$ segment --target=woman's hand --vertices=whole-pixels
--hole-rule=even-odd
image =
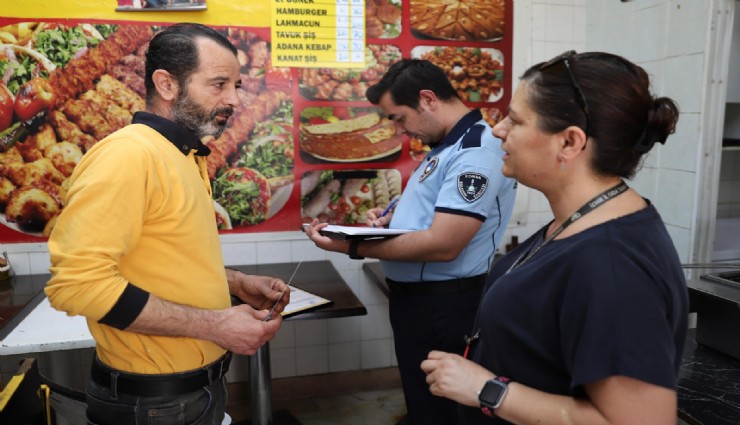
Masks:
[[[479,406],[478,394],[488,380],[493,379],[495,375],[481,366],[456,354],[437,351],[431,351],[426,359],[421,364],[421,369],[427,374],[426,381],[430,388],[431,393],[437,396],[446,397],[464,405],[475,407]]]
[[[585,385],[587,399],[547,393],[515,382],[509,384],[509,389],[500,408],[496,410],[495,415],[512,423],[527,425],[531,424],[558,423],[600,425],[638,424],[667,425],[676,423],[676,395],[673,389],[658,386],[624,376],[613,376]],[[478,394],[488,380],[493,379],[496,375],[479,365],[456,354],[434,351],[421,364],[432,394],[451,399],[463,405],[479,407]],[[552,418],[562,419],[557,421]]]

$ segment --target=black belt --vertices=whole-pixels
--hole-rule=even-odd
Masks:
[[[140,374],[124,372],[111,368],[103,363],[95,356],[91,370],[91,378],[95,383],[111,389],[113,397],[120,393],[138,396],[150,397],[159,396],[175,396],[191,392],[210,385],[225,375],[228,370],[232,354],[228,352],[216,361],[202,368],[179,373],[165,374]]]
[[[477,288],[481,288],[485,283],[487,275],[483,274],[481,275],[465,278],[440,281],[409,282],[399,282],[386,278],[388,285],[390,294],[399,296],[422,295],[436,295],[464,293]]]

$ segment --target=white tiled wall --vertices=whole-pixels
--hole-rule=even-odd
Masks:
[[[703,76],[707,74],[705,52],[710,26],[710,2],[687,0],[644,0],[625,2],[614,0],[533,0],[515,2],[515,11],[524,10],[527,17],[516,16],[514,72],[518,77],[529,65],[548,59],[568,49],[610,52],[624,56],[642,66],[652,77],[653,91],[658,95],[671,97],[680,104],[681,115],[676,133],[670,137],[666,145],[659,145],[646,157],[642,169],[630,184],[655,204],[661,213],[682,259],[687,260],[690,256],[695,213],[694,209],[697,172],[701,150],[703,95]],[[526,214],[520,227],[510,227],[507,236],[516,235],[522,239],[551,219],[548,206],[543,196],[536,191],[528,191],[526,197]]]
[[[717,142],[704,139],[705,110],[707,106],[705,81],[710,80],[715,62],[708,56],[707,49],[710,32],[717,29],[712,26],[713,2],[688,0],[644,0],[625,2],[615,0],[543,1],[515,1],[521,9],[531,8],[531,22],[518,21],[519,27],[530,24],[532,32],[518,38],[526,40],[515,49],[515,56],[529,51],[529,62],[515,61],[517,65],[524,66],[549,58],[566,49],[606,51],[622,55],[644,67],[651,76],[655,94],[672,97],[679,103],[681,114],[677,130],[664,146],[658,146],[648,155],[640,172],[630,184],[655,203],[664,219],[682,260],[688,262],[696,234],[697,177],[705,154],[703,145]],[[736,214],[738,198],[737,171],[737,154],[723,152],[718,215]],[[524,227],[509,231],[527,234],[550,219],[547,207],[539,194],[530,193]],[[569,10],[574,19],[567,17],[562,10]],[[576,34],[570,29],[574,22]]]
[[[588,7],[592,0],[518,0],[514,2],[515,25],[514,29],[513,90],[518,83],[518,77],[531,65],[547,60],[567,50],[583,51],[586,47],[586,26]],[[526,203],[517,207],[527,211],[519,226],[511,224],[505,235],[503,245],[509,242],[512,236],[518,236],[520,243],[552,218],[549,206],[542,194],[520,185],[518,191],[518,204]]]

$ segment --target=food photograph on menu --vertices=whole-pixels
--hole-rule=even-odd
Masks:
[[[435,46],[417,46],[412,49],[411,56],[415,58],[427,60],[441,67],[464,102],[495,102],[503,96],[504,59],[501,51],[491,48],[469,47]]]
[[[0,124],[0,207],[2,211],[0,222],[13,229],[35,235],[48,235],[57,216],[63,207],[62,202],[70,174],[81,157],[97,140],[130,123],[133,112],[144,109],[143,78],[138,73],[137,47],[147,42],[153,34],[150,27],[137,25],[83,24],[72,25],[40,22],[19,22],[0,27],[0,37],[3,41],[0,65],[2,100],[2,118]]]
[[[367,219],[366,212],[373,208],[386,208],[394,197],[400,195],[402,188],[402,181],[400,171],[393,169],[379,169],[377,170],[345,170],[341,171],[321,170],[307,172],[301,176],[301,208],[302,222],[309,223],[314,219],[331,224],[344,225],[365,224]]]
[[[384,44],[368,44],[365,50],[365,68],[301,68],[298,72],[298,82],[301,95],[307,100],[325,100],[342,101],[365,100],[365,93],[368,87],[377,83],[392,64],[400,60],[402,56],[400,49],[394,45]]]
[[[384,159],[399,153],[402,146],[402,139],[400,134],[396,134],[395,127],[392,121],[380,115],[376,108],[347,107],[310,107],[303,109],[300,115],[300,150],[306,161],[318,160],[332,162],[363,162]]]
[[[366,0],[366,36],[369,38],[395,38],[401,35],[402,4],[400,0]]]
[[[117,0],[118,5],[116,9],[118,11],[176,11],[199,10],[206,10],[207,8],[206,0]]]
[[[69,177],[82,155],[101,139],[130,123],[134,112],[145,109],[144,64],[145,46],[159,27],[146,25],[70,24],[35,22],[18,22],[0,27],[0,37],[3,41],[0,61],[2,114],[0,121],[0,222],[8,228],[33,236],[48,236],[61,209]],[[294,148],[293,139],[293,116],[289,70],[270,67],[268,42],[258,34],[238,27],[222,30],[237,47],[243,75],[243,84],[239,94],[241,101],[226,131],[217,139],[203,140],[212,152],[207,161],[209,176],[212,180],[216,209],[227,213],[222,219],[224,229],[257,224],[273,216],[285,205],[293,185]]]
[[[426,39],[436,39],[460,41],[497,41],[503,37],[505,29],[505,0],[410,0],[411,33],[417,38]]]

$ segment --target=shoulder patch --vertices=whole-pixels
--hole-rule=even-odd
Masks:
[[[482,174],[476,173],[463,173],[457,176],[458,190],[463,199],[469,203],[473,202],[480,198],[486,191],[488,183],[488,178]]]
[[[419,177],[418,180],[420,182],[424,181],[428,176],[432,174],[437,167],[439,163],[439,156],[435,156],[428,160],[426,165],[423,171]]]
[[[481,137],[482,133],[485,128],[482,124],[477,124],[473,125],[463,137],[461,143],[461,149],[481,147]]]

